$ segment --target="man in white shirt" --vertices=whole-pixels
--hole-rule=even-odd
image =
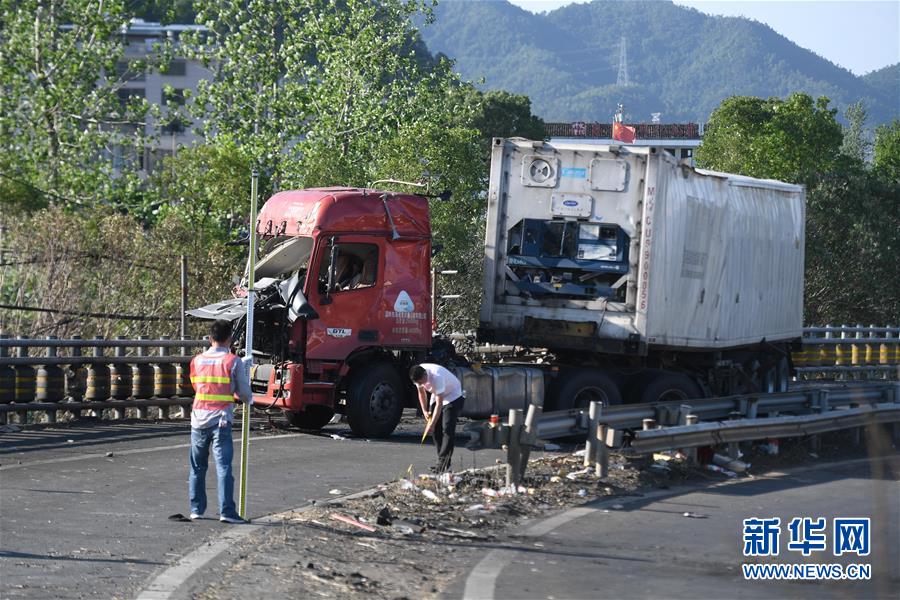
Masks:
[[[410,368],[410,378],[417,387],[420,406],[428,421],[427,433],[432,432],[436,445],[439,461],[434,469],[438,474],[449,471],[455,443],[456,425],[465,400],[460,381],[447,369],[437,364],[423,363]],[[426,392],[430,393],[432,410],[428,410]]]

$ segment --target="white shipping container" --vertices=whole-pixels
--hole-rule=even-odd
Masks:
[[[480,319],[483,340],[543,347],[643,353],[652,347],[719,349],[800,338],[802,326],[804,257],[805,192],[801,186],[695,169],[657,148],[537,142],[520,139],[493,140],[485,253],[484,297]]]

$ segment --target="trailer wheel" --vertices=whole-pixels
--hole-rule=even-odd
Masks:
[[[594,370],[574,370],[562,372],[556,382],[555,388],[552,393],[552,401],[556,410],[562,410],[574,408],[588,408],[591,402],[599,401],[606,405],[621,404],[622,398],[618,387],[611,377],[600,371]]]
[[[390,436],[399,422],[404,404],[405,391],[400,376],[394,367],[386,363],[374,363],[350,375],[351,381],[348,390],[347,414],[348,422],[353,433],[360,436],[377,438]]]
[[[699,385],[687,375],[676,373],[661,373],[648,383],[641,395],[640,403],[652,403],[664,401],[680,401],[703,397],[704,395]]]
[[[334,415],[334,410],[323,406],[309,406],[303,411],[284,411],[285,416],[290,425],[301,429],[314,430],[318,430],[328,424]]]

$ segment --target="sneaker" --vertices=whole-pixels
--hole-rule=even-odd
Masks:
[[[191,521],[194,521],[202,518],[202,515],[197,513],[191,513],[189,517]]]
[[[221,522],[235,524],[246,524],[249,522],[237,516],[224,516],[224,515],[219,518],[220,523]]]

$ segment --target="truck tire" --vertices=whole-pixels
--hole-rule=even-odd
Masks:
[[[365,437],[378,438],[389,436],[395,429],[401,417],[406,393],[402,380],[394,367],[387,363],[382,362],[368,365],[355,372],[351,372],[347,401],[347,416],[350,427],[354,434]]]
[[[284,415],[291,426],[308,430],[319,430],[329,423],[334,414],[332,409],[322,406],[309,406],[303,411],[284,411]]]
[[[555,383],[551,396],[551,400],[555,410],[564,410],[574,408],[588,408],[592,401],[599,401],[608,406],[622,403],[622,398],[618,385],[608,375],[600,370],[577,370],[563,371]]]
[[[687,375],[679,373],[661,373],[652,379],[643,390],[640,400],[641,403],[654,403],[664,401],[680,401],[703,397],[704,395],[699,385]]]

